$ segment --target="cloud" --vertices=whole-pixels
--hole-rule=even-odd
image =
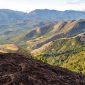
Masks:
[[[53,0],[55,1],[49,0],[0,0],[0,9],[10,9],[20,11],[29,12],[36,9],[49,9],[62,10],[62,11],[65,10],[84,10],[85,8],[85,0]]]
[[[71,4],[84,4],[85,2],[85,0],[71,0],[73,1],[69,1],[66,3]]]
[[[85,0],[75,0],[67,2],[68,5],[72,7],[71,8],[78,10],[83,10],[84,12],[85,6]]]

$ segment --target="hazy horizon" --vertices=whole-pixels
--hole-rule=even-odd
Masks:
[[[35,9],[28,12],[24,11],[17,10],[11,9],[7,9],[3,8],[3,9],[0,8],[0,10],[9,10],[14,11],[26,13],[29,13],[36,10],[51,10],[60,11],[64,12],[62,11],[79,11],[84,12],[85,10],[73,10],[67,9],[69,10],[62,10],[50,9]]]
[[[57,0],[54,1],[50,0],[35,0],[37,1],[33,0],[2,0],[4,1],[0,0],[0,9],[8,9],[17,11],[28,12],[32,11],[36,9],[43,9],[58,10],[62,11],[67,10],[75,10],[84,11],[85,9],[85,0],[73,0],[75,1],[67,0],[59,0],[61,1]]]

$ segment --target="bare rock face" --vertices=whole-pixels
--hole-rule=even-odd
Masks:
[[[85,76],[84,76],[81,74],[74,73],[66,69],[61,68],[59,67],[55,67],[39,61],[34,60],[30,58],[30,59],[24,57],[24,56],[16,54],[8,53],[10,54],[0,54],[0,85],[85,85]]]

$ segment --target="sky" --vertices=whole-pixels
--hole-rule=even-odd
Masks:
[[[80,11],[84,10],[85,12],[85,0],[0,0],[0,9],[10,9],[18,11],[29,12],[36,9],[52,9],[64,11],[65,10],[82,10]]]

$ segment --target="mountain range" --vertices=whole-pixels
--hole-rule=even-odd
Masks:
[[[28,51],[30,51],[33,56],[33,58],[56,66],[57,65],[62,67],[67,68],[73,71],[78,72],[85,74],[85,62],[84,64],[85,56],[85,12],[83,11],[78,11],[70,10],[62,11],[43,9],[44,10],[38,9],[34,10],[29,13],[25,13],[11,10],[5,9],[0,9],[0,47],[0,51],[2,52],[6,52],[7,54],[7,50],[9,53],[12,50],[13,53],[18,47],[22,47],[24,48]]]
[[[79,19],[81,20],[75,20],[58,22],[53,25],[49,27],[45,27],[45,31],[43,34],[42,30],[44,31],[44,29],[41,29],[40,30],[39,29],[40,28],[36,29],[36,32],[33,32],[35,33],[37,34],[33,34],[35,35],[32,34],[28,35],[30,34],[28,34],[24,37],[28,36],[27,46],[28,44],[30,47],[30,48],[34,49],[38,48],[47,43],[51,41],[52,41],[62,38],[66,38],[67,36],[67,38],[77,35],[77,34],[85,32],[85,20],[83,19]],[[29,36],[32,35],[31,37],[31,39],[30,41]],[[38,30],[39,30],[39,32],[37,33],[37,29]],[[32,32],[33,31],[29,32],[31,33]]]
[[[60,11],[56,10],[42,9],[37,9],[32,11],[28,13],[27,13],[16,11],[11,10],[7,9],[0,9],[0,24],[4,25],[3,24],[6,25],[7,24],[14,23],[18,23],[19,21],[23,22],[21,21],[28,21],[26,20],[30,21],[30,24],[32,21],[32,25],[34,20],[34,24],[35,23],[39,22],[37,23],[42,22],[40,23],[44,22],[42,23],[50,21],[51,22],[56,21],[60,21],[65,20],[63,21],[67,20],[65,21],[70,20],[84,19],[85,17],[85,12],[83,11],[76,11],[72,10]]]
[[[39,29],[51,26],[60,21],[76,20],[83,19],[85,18],[85,12],[83,11],[75,11],[71,10],[61,11],[54,10],[42,9],[37,9],[28,13],[21,12],[5,9],[0,9],[0,43],[2,44],[6,42],[11,43],[9,42],[14,43],[18,43],[20,39],[21,40],[24,41],[22,40],[24,37],[25,35],[26,37],[26,39],[30,39],[28,38],[27,37],[29,37],[30,34],[28,33],[33,30],[35,31],[31,34],[35,33],[37,28],[39,28]],[[37,33],[36,35],[37,37],[39,33]]]

